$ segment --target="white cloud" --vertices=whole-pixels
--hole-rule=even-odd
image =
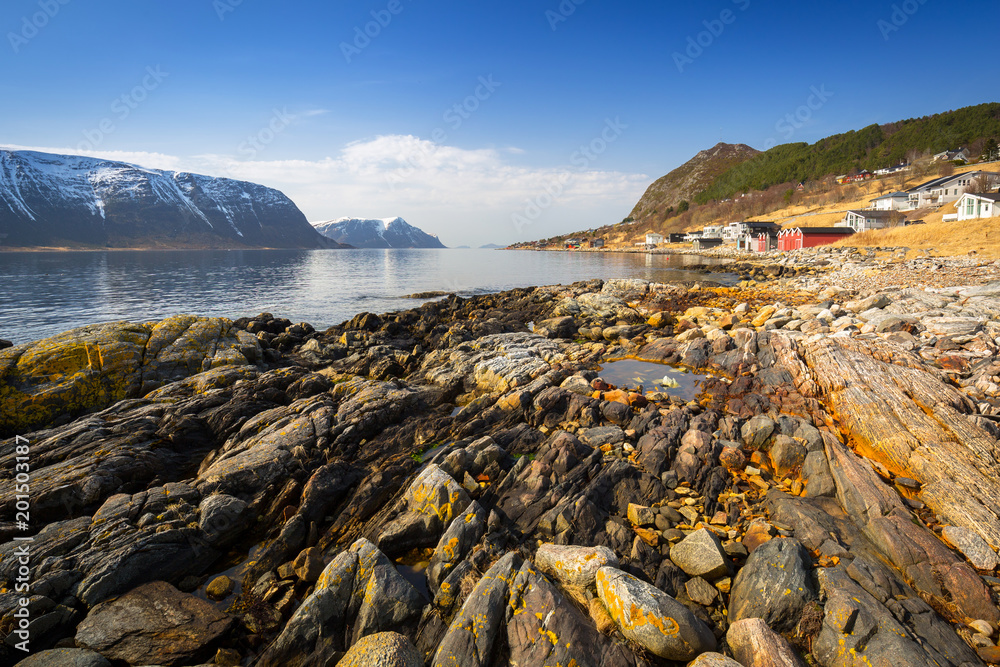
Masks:
[[[181,157],[152,152],[90,151],[86,155],[137,164],[146,167],[230,177],[251,181],[280,189],[298,205],[312,222],[346,216],[379,218],[399,215],[428,232],[439,235],[446,245],[504,243],[543,237],[615,222],[625,217],[651,180],[646,175],[595,169],[601,161],[599,156],[577,167],[531,167],[511,163],[512,157],[524,153],[518,149],[464,149],[440,144],[408,135],[386,135],[347,144],[336,156],[315,160],[264,160],[242,161],[226,155],[210,154]],[[10,148],[76,154],[74,148]]]

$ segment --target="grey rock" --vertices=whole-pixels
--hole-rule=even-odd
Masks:
[[[956,526],[946,526],[942,532],[944,538],[962,553],[977,570],[992,571],[996,569],[1000,562],[996,553],[981,537],[969,529]]]
[[[423,657],[407,637],[395,632],[381,632],[364,637],[352,646],[340,661],[336,663],[337,667],[423,667],[424,663]]]
[[[707,607],[712,605],[718,597],[720,591],[700,577],[694,577],[685,583],[685,589],[689,599],[696,603]]]
[[[298,664],[308,656],[318,657],[333,655],[344,648],[343,636],[347,610],[353,593],[355,576],[358,568],[358,557],[356,553],[345,551],[338,555],[324,570],[316,584],[315,589],[296,610],[279,635],[257,661],[257,667],[280,667]]]
[[[542,544],[535,553],[535,562],[539,569],[566,584],[584,587],[592,586],[598,570],[603,566],[619,567],[618,557],[608,547],[589,547],[568,545]]]
[[[800,658],[785,639],[771,630],[763,620],[758,618],[749,618],[734,622],[727,631],[726,640],[735,658],[745,667],[806,667],[805,661]]]
[[[17,663],[18,667],[111,667],[111,663],[100,654],[90,650],[61,648],[42,651],[32,655]]]
[[[755,549],[733,581],[728,617],[734,622],[746,618],[761,618],[772,628],[780,632],[790,631],[798,622],[802,610],[809,601],[816,599],[817,595],[810,573],[811,558],[798,540],[791,538],[777,538],[767,542]]]
[[[579,430],[577,434],[578,438],[586,444],[594,448],[598,448],[605,444],[617,444],[625,441],[624,431],[619,426],[606,426]]]
[[[625,637],[638,643],[657,656],[671,660],[690,660],[702,653],[716,649],[716,642],[711,630],[686,607],[662,591],[626,573],[611,567],[599,569],[596,580],[598,595],[610,615]]]
[[[745,423],[741,429],[741,433],[745,446],[750,449],[760,449],[764,447],[774,431],[776,426],[773,420],[767,417],[762,416],[758,416]]]
[[[596,667],[629,667],[643,663],[627,648],[599,632],[592,620],[579,611],[545,576],[537,572],[529,563],[525,561],[510,586],[510,594],[507,606],[507,642],[510,652],[509,665],[592,665]],[[596,599],[591,604],[600,604]]]
[[[822,629],[813,644],[813,654],[821,666],[848,667],[859,664],[966,666],[983,664],[957,633],[909,588],[908,593],[915,597],[906,597],[907,588],[896,593],[902,600],[885,598],[895,611],[891,610],[851,578],[841,564],[834,568],[819,569],[819,581],[826,597]]]
[[[434,551],[427,569],[427,577],[430,590],[436,594],[440,584],[457,564],[463,560],[475,544],[480,540],[486,529],[487,512],[474,500],[452,523],[444,533]]]
[[[702,528],[689,535],[670,548],[670,559],[687,574],[694,577],[701,577],[710,580],[726,576],[730,573],[728,560],[726,554],[718,537],[708,529]]]
[[[226,635],[235,624],[235,619],[217,610],[215,606],[192,595],[182,593],[166,582],[154,582],[144,585],[116,599],[102,603],[93,608],[77,629],[76,642],[78,646],[94,650],[113,660],[122,660],[134,665],[160,665],[189,664],[192,659],[201,654],[215,641]]]
[[[880,295],[873,295],[864,299],[853,301],[848,301],[842,306],[847,310],[854,313],[858,313],[876,308],[881,309],[889,306],[892,302],[887,296],[879,294]]]
[[[775,437],[769,452],[769,456],[774,467],[775,472],[779,477],[783,477],[800,468],[803,464],[808,453],[805,446],[793,438],[788,436],[780,435]]]
[[[812,451],[807,454],[802,466],[802,476],[805,481],[805,495],[809,497],[832,496],[836,495],[836,485],[832,475],[826,455],[824,451]]]
[[[702,654],[689,664],[688,667],[743,667],[740,663],[730,658],[718,653],[712,652]]]
[[[199,507],[200,511],[199,525],[210,543],[214,545],[226,544],[239,535],[245,528],[243,522],[248,507],[246,502],[226,494],[218,494],[209,496],[202,501]]]
[[[355,622],[353,635],[355,643],[363,637],[392,629],[398,629],[418,619],[425,601],[419,592],[391,565],[380,564],[376,566],[366,587],[364,597]]]
[[[468,597],[439,645],[432,662],[433,667],[482,667],[492,662],[494,645],[503,626],[509,594],[509,582],[513,581],[522,561],[516,552],[510,552],[497,561],[480,580]]]

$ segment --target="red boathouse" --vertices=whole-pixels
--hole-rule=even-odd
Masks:
[[[854,230],[848,227],[795,227],[780,231],[778,238],[778,251],[787,251],[831,244],[845,237],[853,234]]]

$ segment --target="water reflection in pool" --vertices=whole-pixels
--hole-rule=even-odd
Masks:
[[[646,392],[657,391],[686,400],[693,400],[702,392],[701,384],[711,376],[693,372],[688,369],[674,367],[666,364],[628,359],[603,363],[599,372],[603,380],[620,388],[637,389],[641,384]]]

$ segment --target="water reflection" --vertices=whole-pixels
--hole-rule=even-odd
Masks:
[[[562,284],[597,278],[642,278],[666,282],[704,279],[704,274],[683,269],[702,259],[683,256],[595,253],[559,253],[475,250],[235,250],[193,251],[0,253],[0,338],[26,342],[86,324],[118,320],[149,321],[180,313],[237,318],[265,311],[322,328],[345,320],[362,311],[381,312],[412,307],[420,303],[400,297],[417,292],[442,291],[466,295],[533,285]],[[726,279],[724,274],[714,274],[711,279]]]

